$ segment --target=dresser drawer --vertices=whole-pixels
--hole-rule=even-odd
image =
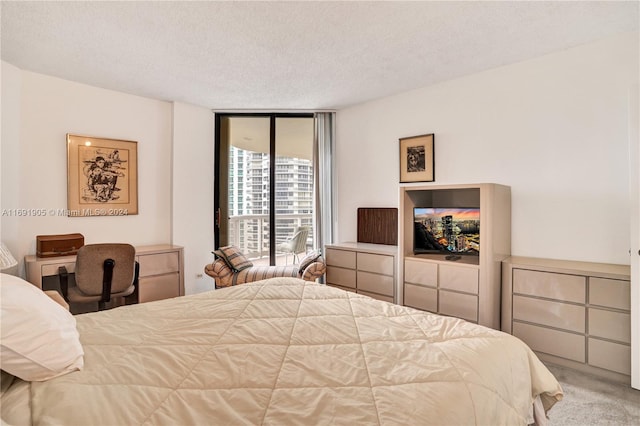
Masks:
[[[438,279],[438,265],[434,263],[421,262],[407,259],[405,260],[404,273],[404,281],[409,283],[420,284],[435,287],[437,287]]]
[[[139,303],[165,299],[180,296],[180,276],[178,272],[174,273],[144,278],[139,278]]]
[[[391,297],[374,293],[370,293],[365,291],[362,291],[358,289],[357,293],[365,295],[375,299],[387,302],[393,303],[393,297]]]
[[[356,253],[353,251],[343,250],[339,250],[328,248],[325,251],[326,260],[326,264],[332,266],[338,266],[336,267],[355,269],[356,267]]]
[[[544,272],[518,269],[513,269],[513,292],[515,293],[531,295],[559,300],[580,303],[586,303],[586,277],[582,276]]]
[[[605,341],[597,339],[589,338],[589,360],[588,364],[594,366],[617,372],[622,374],[631,375],[631,351],[630,346]]]
[[[569,304],[514,295],[513,298],[513,320],[520,320],[582,333],[585,333],[585,307],[583,306]]]
[[[393,277],[366,272],[358,270],[357,273],[357,283],[358,293],[361,290],[380,294],[393,297]]]
[[[630,314],[610,311],[593,308],[589,308],[589,335],[618,341],[626,343],[630,343],[631,335],[631,321]]]
[[[392,256],[381,255],[366,253],[357,253],[357,269],[360,271],[364,271],[391,276],[394,276],[394,257]]]
[[[478,323],[478,298],[477,296],[446,291],[439,291],[439,313],[446,315],[453,316],[465,319],[469,321]]]
[[[517,322],[513,322],[513,335],[523,340],[532,350],[541,352],[580,362],[585,363],[585,354],[586,344],[584,335],[580,335]]]
[[[626,310],[630,310],[630,281],[618,280],[590,277],[589,280],[589,303],[592,305],[596,305]]]
[[[422,286],[405,283],[404,286],[404,305],[436,313],[437,313],[437,305],[438,291],[434,288],[430,288]]]
[[[144,255],[138,255],[136,258],[140,265],[140,271],[139,276],[144,277],[154,275],[159,275],[172,272],[177,272],[180,270],[179,257],[179,252],[169,252],[167,253],[159,253]]]
[[[45,276],[58,275],[59,271],[58,272],[59,267],[64,266],[66,267],[68,273],[75,273],[75,259],[71,262],[62,262],[53,264],[49,263],[45,265],[42,265],[41,270],[41,276]]]
[[[465,267],[449,265],[439,265],[438,280],[440,288],[455,290],[474,294],[478,294],[479,279],[478,274],[478,269],[471,267]]]
[[[354,288],[344,287],[337,285],[329,283],[327,283],[327,287],[328,286],[351,292],[355,293],[356,291],[356,289]]]
[[[326,273],[327,283],[345,287],[356,288],[356,271],[351,269],[347,269],[339,267],[327,266]]]

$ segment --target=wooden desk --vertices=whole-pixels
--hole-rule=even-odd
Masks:
[[[136,247],[136,259],[140,265],[139,292],[139,303],[184,295],[184,271],[183,246],[167,245],[160,245],[140,246]],[[76,256],[69,256],[41,258],[28,254],[25,258],[26,279],[31,283],[40,288],[45,277],[58,275],[59,266],[65,266],[69,273],[74,273]]]

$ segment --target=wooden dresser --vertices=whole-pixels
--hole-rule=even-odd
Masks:
[[[397,280],[396,266],[397,246],[366,243],[347,242],[338,244],[325,245],[325,255],[327,267],[326,278],[327,285],[337,287],[389,302],[397,302],[396,294]]]
[[[184,295],[184,270],[183,247],[172,245],[153,245],[136,247],[136,259],[140,264],[139,287],[139,303],[169,298]]]
[[[519,257],[510,257],[503,262],[502,330],[518,337],[530,346],[542,360],[624,382],[630,384],[631,362],[630,337],[630,266]]]

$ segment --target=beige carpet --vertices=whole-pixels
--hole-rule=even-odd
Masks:
[[[629,386],[606,380],[565,368],[549,365],[549,369],[559,381],[564,391],[564,399],[555,405],[549,412],[549,422],[551,426],[574,426],[611,425],[636,426],[640,425],[640,390],[635,390]]]

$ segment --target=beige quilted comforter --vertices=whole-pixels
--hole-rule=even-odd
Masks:
[[[562,397],[559,384],[526,345],[510,335],[465,322],[383,302],[330,287],[293,278],[277,278],[179,298],[118,308],[113,310],[77,316],[77,323],[85,353],[85,369],[42,383],[15,383],[3,396],[4,412],[15,418],[22,405],[25,417],[16,423],[75,425],[216,425],[227,424],[312,425],[327,424],[374,425],[515,425],[532,423],[532,403],[539,394],[546,409]]]

